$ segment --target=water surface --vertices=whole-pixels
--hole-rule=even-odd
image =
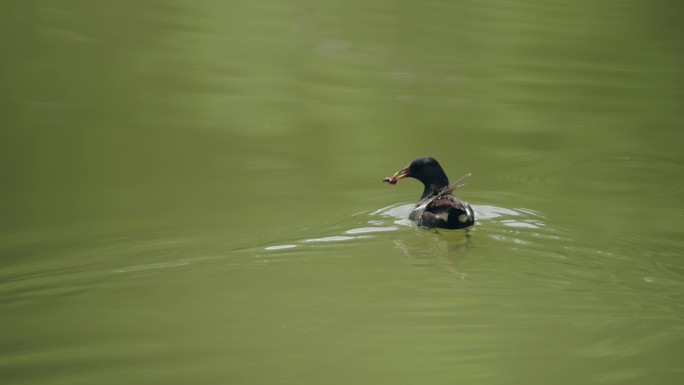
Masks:
[[[10,2],[2,7],[3,59],[0,69],[0,329],[0,376],[5,384],[455,384],[678,384],[684,374],[678,358],[684,353],[684,238],[683,73],[678,5],[671,2],[550,2],[517,1],[399,3],[378,0],[355,3],[283,1],[153,1],[135,5],[69,1]],[[406,218],[422,187],[410,179],[391,187],[380,182],[419,155],[435,155],[453,180],[469,172],[474,175],[456,193],[474,206],[479,222],[467,232],[417,229]]]

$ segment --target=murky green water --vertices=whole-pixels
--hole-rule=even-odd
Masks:
[[[680,361],[684,351],[684,110],[681,5],[665,1],[467,1],[407,2],[201,1],[94,2],[10,1],[0,5],[2,56],[0,74],[0,383],[11,384],[679,384],[684,374]],[[473,175],[457,195],[473,204],[479,218],[470,232],[420,230],[404,220],[422,188],[411,179],[390,187],[380,182],[418,155],[435,155],[453,179],[470,171]]]

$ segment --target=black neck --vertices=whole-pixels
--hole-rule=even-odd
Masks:
[[[449,181],[445,174],[435,178],[428,182],[420,180],[424,185],[424,190],[422,194],[421,199],[423,199],[431,195],[436,191],[439,191],[449,186]]]

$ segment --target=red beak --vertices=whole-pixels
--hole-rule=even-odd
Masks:
[[[388,183],[392,185],[396,184],[398,180],[410,176],[410,170],[409,166],[408,166],[396,172],[392,177],[390,177],[384,178],[383,181]]]

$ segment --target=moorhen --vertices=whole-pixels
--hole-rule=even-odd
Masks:
[[[400,179],[407,177],[415,178],[424,184],[424,189],[421,197],[415,208],[410,212],[409,219],[415,221],[417,225],[430,228],[461,229],[473,225],[475,221],[474,212],[469,204],[461,201],[452,194],[462,181],[471,175],[466,175],[450,185],[447,177],[439,163],[433,157],[419,157],[414,160],[406,167],[397,172],[391,177],[384,178],[383,181],[393,185]]]

